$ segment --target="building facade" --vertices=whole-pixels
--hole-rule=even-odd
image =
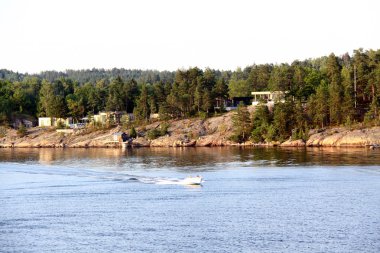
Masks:
[[[63,118],[47,117],[39,117],[38,120],[38,126],[41,127],[56,127],[60,125],[62,125],[66,127],[69,127],[73,122],[72,118],[71,117],[67,118]]]
[[[254,106],[258,105],[259,103],[267,105],[269,107],[275,106],[274,105],[274,103],[279,102],[285,103],[285,96],[286,92],[280,91],[261,91],[259,92],[253,92],[251,93],[253,97],[252,104]]]

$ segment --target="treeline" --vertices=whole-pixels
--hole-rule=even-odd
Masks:
[[[258,118],[250,125],[257,135],[266,136],[265,131],[271,131],[276,135],[283,131],[283,137],[314,127],[323,127],[331,125],[351,124],[364,121],[377,123],[379,116],[378,110],[380,93],[380,50],[360,50],[354,50],[352,56],[346,54],[339,56],[332,55],[301,61],[295,61],[290,64],[266,64],[254,65],[232,71],[204,70],[193,68],[171,72],[148,71],[117,69],[108,70],[98,69],[60,72],[52,71],[43,72],[37,75],[22,74],[0,69],[0,121],[5,124],[16,114],[26,114],[36,116],[49,116],[60,117],[71,116],[77,119],[88,114],[94,114],[102,110],[123,110],[135,113],[138,120],[148,120],[150,113],[160,113],[163,118],[181,118],[199,115],[206,116],[214,111],[215,100],[235,97],[250,96],[252,91],[275,90],[287,92],[287,103],[275,107],[274,111],[261,112],[266,118]],[[285,122],[280,122],[279,114],[284,115]],[[281,124],[285,130],[277,129]],[[274,130],[268,130],[271,126]]]
[[[165,71],[150,70],[126,69],[121,68],[121,69],[114,68],[109,70],[101,69],[94,69],[78,70],[66,70],[65,72],[51,71],[44,71],[38,74],[27,74],[15,72],[4,69],[0,69],[0,79],[3,79],[13,81],[21,81],[28,77],[36,77],[42,80],[44,79],[50,82],[60,79],[69,79],[74,80],[80,84],[88,83],[95,83],[102,79],[106,80],[110,80],[118,76],[119,76],[125,80],[135,79],[134,80],[139,83],[152,83],[160,81],[173,83],[175,72]]]
[[[36,76],[22,75],[8,72],[2,76],[13,77],[0,79],[0,116],[3,123],[9,121],[13,114],[25,114],[37,116],[62,117],[70,116],[79,119],[89,114],[94,114],[100,111],[126,111],[130,113],[135,113],[137,120],[148,120],[151,113],[160,113],[163,118],[177,118],[190,117],[202,113],[212,113],[215,98],[228,98],[227,82],[221,77],[221,72],[208,69],[204,71],[197,68],[192,68],[187,70],[180,70],[176,71],[172,81],[165,81],[158,76],[158,81],[152,83],[137,81],[148,77],[149,72],[145,72],[137,78],[124,79],[117,73],[115,77],[101,78],[93,82],[80,83],[76,80],[64,77],[58,77],[52,81]],[[21,81],[11,80],[17,76],[22,77]]]

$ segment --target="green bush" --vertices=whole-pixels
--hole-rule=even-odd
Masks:
[[[0,126],[0,138],[2,138],[6,137],[7,131],[6,127],[2,126]]]
[[[233,135],[234,137],[231,136],[232,139],[229,139],[233,141],[239,140],[238,143],[244,142],[248,140],[252,131],[252,124],[250,116],[250,112],[248,111],[247,107],[244,106],[239,104],[239,105],[235,113],[232,118],[234,130],[233,131]]]
[[[274,140],[275,140],[276,135],[276,131],[273,125],[269,125],[266,132],[263,136],[265,139],[265,141],[270,142]]]
[[[58,121],[56,128],[57,129],[64,129],[65,127],[64,123],[62,121]]]
[[[151,140],[155,139],[161,136],[160,133],[161,132],[157,129],[151,129],[153,130],[149,130],[147,133],[147,138]]]
[[[255,128],[251,133],[251,140],[256,143],[258,143],[264,141],[262,133],[262,131],[261,127],[257,127],[259,128]]]
[[[170,125],[167,123],[162,123],[159,128],[156,128],[148,131],[147,134],[147,138],[151,140],[152,140],[165,135],[168,134],[168,129]]]
[[[275,127],[271,124],[271,125],[266,124],[268,123],[263,123],[263,124],[253,129],[251,133],[250,139],[254,142],[256,143],[261,142],[270,142],[275,140],[276,138],[276,131]]]
[[[236,143],[240,143],[244,142],[244,141],[241,135],[237,134],[234,134],[232,135],[228,138],[229,140],[234,142]]]
[[[207,119],[208,115],[207,112],[199,111],[201,112],[198,112],[199,117],[204,120]]]
[[[0,112],[0,125],[8,125],[9,121],[8,123],[8,117],[4,112]]]
[[[168,134],[168,130],[170,126],[169,123],[165,123],[167,122],[163,123],[160,125],[160,128],[159,132],[160,130],[160,135],[163,136],[167,134]]]
[[[353,122],[350,116],[347,116],[345,119],[344,126],[350,129],[352,128],[353,124]]]
[[[129,133],[130,138],[136,138],[137,137],[137,133],[134,127],[132,127]]]
[[[26,135],[27,131],[27,130],[24,125],[22,125],[18,128],[17,132],[17,136],[20,137],[24,137]]]
[[[292,132],[292,134],[291,139],[293,140],[297,140],[301,139],[305,141],[308,139],[308,130],[306,129],[302,129],[302,128],[300,129],[294,129]]]

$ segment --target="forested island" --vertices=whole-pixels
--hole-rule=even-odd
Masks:
[[[121,124],[125,131],[146,126],[152,123],[150,115],[158,114],[161,121],[170,125],[174,120],[179,121],[188,119],[205,120],[216,116],[221,117],[226,112],[222,105],[217,106],[217,102],[240,97],[249,98],[254,91],[282,91],[285,95],[285,101],[279,102],[272,108],[259,104],[252,110],[242,105],[225,117],[233,125],[223,130],[231,130],[228,140],[234,143],[243,143],[249,141],[256,143],[283,142],[290,139],[307,141],[311,130],[343,127],[347,129],[370,128],[379,124],[380,72],[380,50],[369,50],[357,49],[351,55],[347,53],[340,56],[332,54],[315,59],[297,60],[289,64],[254,64],[243,69],[239,68],[234,71],[225,71],[209,69],[202,70],[198,68],[180,69],[174,72],[166,71],[115,69],[68,70],[64,72],[47,71],[36,74],[18,73],[4,69],[0,70],[0,113],[1,137],[5,137],[6,131],[10,126],[23,129],[23,126],[11,125],[19,118],[55,117],[60,118],[71,117],[76,121],[103,111],[123,111],[134,114],[134,121]],[[195,137],[203,137],[200,132]],[[108,124],[107,129],[115,126]],[[166,129],[162,135],[168,134]]]

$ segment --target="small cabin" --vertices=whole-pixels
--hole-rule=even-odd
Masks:
[[[48,127],[52,126],[52,118],[50,117],[39,117],[38,120],[38,126],[41,127]]]
[[[67,118],[63,118],[47,117],[39,117],[38,120],[38,126],[41,127],[50,127],[54,126],[55,127],[59,125],[60,124],[66,127],[68,127],[73,123],[73,119],[71,117]]]
[[[107,113],[105,112],[99,112],[98,114],[94,115],[93,114],[93,119],[95,123],[98,123],[104,125],[102,124],[106,124],[107,120]]]
[[[120,124],[122,116],[126,114],[126,112],[120,111],[114,111],[110,112],[99,112],[98,114],[94,115],[93,116],[93,121],[98,124],[104,125],[108,122],[112,122],[116,124]]]

